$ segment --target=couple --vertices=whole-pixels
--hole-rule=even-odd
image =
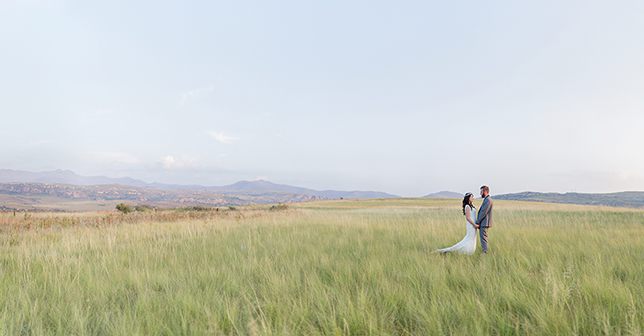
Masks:
[[[480,195],[484,200],[478,212],[478,215],[475,215],[475,209],[472,203],[473,197],[472,193],[465,193],[463,201],[463,212],[468,223],[467,226],[466,236],[460,242],[453,246],[447,248],[439,249],[433,252],[457,252],[470,255],[474,253],[476,248],[476,229],[479,229],[482,252],[486,254],[488,250],[488,230],[492,225],[492,213],[493,203],[489,196],[489,188],[485,185],[480,188]]]

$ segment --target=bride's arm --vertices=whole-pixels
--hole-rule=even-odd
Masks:
[[[471,220],[470,215],[471,207],[468,206],[467,205],[465,210],[466,212],[465,217],[466,215],[466,220],[470,223],[476,228],[480,227]]]

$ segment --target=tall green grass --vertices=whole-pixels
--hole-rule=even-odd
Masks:
[[[336,335],[551,334],[605,335],[640,335],[643,329],[644,287],[644,211],[496,202],[494,227],[490,231],[490,254],[472,256],[429,254],[433,250],[457,243],[465,234],[465,224],[457,201],[405,199],[399,200],[347,201],[306,203],[278,212],[248,209],[217,216],[180,216],[173,220],[124,221],[102,226],[75,225],[41,228],[5,225],[0,234],[0,334],[11,335]]]

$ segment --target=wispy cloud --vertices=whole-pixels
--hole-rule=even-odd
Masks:
[[[189,159],[183,159],[177,158],[173,156],[168,155],[161,159],[158,165],[164,169],[171,170],[197,169],[203,168],[197,163],[193,160]]]
[[[201,173],[209,174],[214,172],[219,173],[236,173],[236,172],[216,166],[205,166],[201,164],[195,159],[187,157],[176,157],[171,155],[167,155],[157,162],[154,168],[158,170],[166,171],[176,173],[202,174]]]
[[[211,85],[193,90],[187,91],[183,93],[182,94],[182,98],[180,104],[182,105],[191,100],[208,95],[209,94],[214,90],[214,85],[211,84]]]
[[[210,131],[206,132],[215,139],[223,143],[228,144],[232,144],[234,140],[239,140],[239,138],[229,136],[221,132]]]

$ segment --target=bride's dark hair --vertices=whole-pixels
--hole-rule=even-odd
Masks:
[[[466,214],[465,209],[466,206],[468,205],[475,209],[470,199],[470,196],[474,195],[473,194],[468,192],[468,193],[465,194],[462,203],[462,210],[464,215]]]

